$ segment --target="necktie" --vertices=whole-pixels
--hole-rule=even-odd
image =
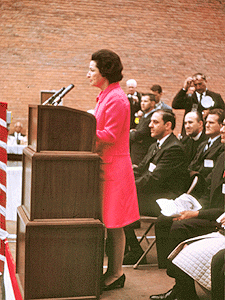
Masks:
[[[200,99],[199,101],[201,104],[201,101],[203,96],[202,92],[200,95]]]
[[[157,143],[154,150],[153,151],[153,156],[159,149],[159,145],[160,143],[158,141]]]
[[[211,141],[208,141],[204,149],[204,152],[208,150],[209,149],[211,145]]]
[[[20,144],[19,135],[17,132],[17,144]]]

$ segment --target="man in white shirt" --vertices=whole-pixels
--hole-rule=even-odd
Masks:
[[[16,139],[16,143],[19,144],[21,143],[21,140],[23,140],[25,136],[26,135],[22,134],[22,131],[23,127],[22,123],[18,121],[18,122],[15,123],[14,128],[14,133],[10,134],[10,136],[14,136]]]
[[[173,109],[185,109],[185,116],[189,112],[193,110],[198,110],[201,114],[209,110],[209,109],[218,108],[224,109],[225,105],[223,100],[220,94],[211,91],[207,89],[207,80],[205,75],[201,73],[197,73],[192,76],[187,78],[184,82],[183,87],[176,95],[173,100],[172,105]],[[194,87],[195,91],[189,95],[188,91],[190,87]],[[182,130],[182,135],[184,135],[184,126]]]

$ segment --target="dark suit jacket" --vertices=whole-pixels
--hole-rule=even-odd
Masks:
[[[162,143],[162,147],[154,153],[156,143],[152,144],[149,149],[147,154],[137,168],[134,169],[135,179],[138,195],[140,214],[152,214],[152,210],[159,214],[160,211],[158,205],[154,202],[159,198],[173,198],[185,192],[187,188],[186,184],[188,175],[187,170],[187,160],[184,151],[183,146],[173,133]],[[153,172],[149,171],[150,162],[156,166]]]
[[[130,147],[131,157],[132,163],[138,165],[142,160],[146,154],[150,145],[156,141],[155,139],[151,137],[150,131],[149,124],[151,120],[151,115],[152,117],[153,113],[160,109],[164,109],[171,110],[172,112],[172,108],[168,105],[161,101],[161,105],[156,108],[154,108],[146,118],[141,118],[138,125],[135,127],[136,131],[134,131],[130,132]]]
[[[221,138],[219,137],[213,144],[209,149],[204,152],[204,149],[207,143],[207,140],[200,144],[197,150],[197,153],[195,157],[190,164],[188,168],[189,171],[195,171],[199,173],[207,182],[209,178],[207,178],[212,171],[213,168],[219,155],[224,151],[224,146],[221,142]],[[208,167],[204,166],[205,160],[209,160],[213,161],[213,167]]]
[[[222,186],[224,182],[223,173],[224,175],[224,165],[225,159],[224,150],[219,156],[217,160],[214,168],[212,171],[210,178],[210,184],[206,187],[204,195],[199,199],[199,201],[203,207],[204,208],[199,211],[199,218],[204,219],[216,220],[217,217],[223,213],[224,209],[225,201],[224,203],[225,197],[225,196],[222,192]]]
[[[138,104],[137,102],[133,102],[132,97],[128,97],[130,104],[130,128],[135,128],[137,124],[135,122],[135,113],[139,111],[140,109],[141,111],[141,104],[140,106],[141,100],[141,95],[138,91],[137,94],[137,96],[139,100]]]
[[[177,109],[185,109],[185,113],[184,116],[193,109],[193,105],[197,106],[197,110],[200,112],[202,112],[205,108],[200,104],[199,104],[196,93],[194,92],[192,96],[190,97],[187,96],[185,90],[181,89],[174,98],[172,104],[172,108]],[[206,91],[206,95],[212,97],[215,103],[213,107],[210,108],[219,108],[224,109],[225,105],[223,100],[220,94],[207,90]],[[183,121],[182,131],[182,135],[185,136],[186,134],[184,128],[184,123]]]
[[[188,136],[186,136],[181,139],[181,143],[184,145],[185,151],[188,161],[188,166],[194,158],[197,152],[197,149],[200,144],[208,138],[204,132],[203,131],[199,139],[196,141],[192,138]]]
[[[146,154],[150,145],[154,143],[156,139],[151,137],[151,132],[149,126],[152,114],[150,113],[146,118],[142,117],[139,122],[139,123],[135,129],[137,129],[135,131],[131,131],[130,134],[130,151],[132,163],[138,165],[142,160]]]
[[[191,111],[193,107],[193,103],[197,105],[197,110],[201,112],[205,109],[198,101],[197,96],[195,92],[193,93],[192,97],[187,97],[186,92],[185,90],[181,89],[174,98],[172,103],[172,107],[175,109],[185,109],[185,114]],[[220,108],[224,109],[224,102],[220,94],[207,90],[206,91],[206,95],[212,97],[215,103],[213,107],[210,108]]]

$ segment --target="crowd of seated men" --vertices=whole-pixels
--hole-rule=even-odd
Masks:
[[[224,195],[225,191],[223,179],[224,171],[224,148],[225,138],[221,138],[221,132],[225,128],[222,124],[225,118],[224,109],[224,102],[219,94],[209,91],[206,87],[206,78],[202,73],[198,73],[186,79],[183,87],[174,98],[172,105],[173,109],[185,109],[182,133],[182,138],[178,139],[173,133],[176,123],[175,115],[170,107],[165,107],[160,99],[163,89],[158,85],[153,85],[149,92],[140,96],[140,106],[142,113],[136,111],[133,120],[138,117],[138,123],[131,128],[130,135],[130,150],[138,197],[140,213],[141,215],[154,216],[158,217],[155,228],[158,262],[159,268],[166,268],[168,275],[175,278],[176,284],[172,289],[164,294],[150,296],[150,299],[198,299],[194,286],[192,278],[172,263],[167,257],[180,243],[188,239],[218,231],[219,225],[216,220],[224,211]],[[156,201],[160,198],[174,199],[187,191],[191,183],[197,175],[198,182],[191,195],[198,200],[202,207],[199,211],[185,211],[177,218],[163,216]],[[143,252],[135,234],[135,225],[125,227],[126,241],[126,250],[124,258],[124,264],[135,264]],[[141,263],[146,264],[146,257]]]

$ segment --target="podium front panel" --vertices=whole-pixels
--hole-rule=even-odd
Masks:
[[[98,220],[90,219],[79,219],[73,220],[69,219],[45,220],[39,220],[29,221],[21,206],[18,208],[17,233],[17,251],[16,272],[19,285],[24,300],[39,299],[99,299],[100,293],[100,279],[102,272],[103,260],[104,225]]]
[[[43,151],[87,151],[94,152],[96,137],[96,120],[93,115],[84,111],[78,110],[63,106],[37,105],[39,106],[29,105],[28,141],[28,144],[33,150],[38,152]]]
[[[23,158],[23,172],[22,195],[22,205],[27,215],[30,220],[39,219],[70,218],[92,218],[101,219],[101,207],[100,182],[100,164],[101,160],[99,156],[91,152],[36,152],[28,147],[24,149]]]

